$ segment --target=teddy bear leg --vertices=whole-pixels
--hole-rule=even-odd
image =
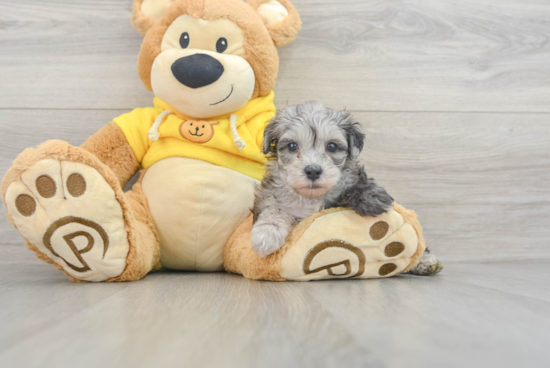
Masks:
[[[315,214],[302,222],[292,230],[281,249],[265,258],[261,258],[251,249],[250,234],[252,227],[252,216],[239,227],[227,245],[225,254],[226,268],[229,272],[239,273],[249,278],[268,280],[290,280],[303,281],[327,279],[379,278],[393,276],[410,270],[417,265],[424,252],[425,246],[421,227],[414,212],[395,204],[393,210],[376,217],[362,217],[348,209],[331,209]]]
[[[55,265],[62,270],[74,281],[127,281],[140,279],[158,263],[158,244],[152,223],[148,217],[145,198],[140,190],[140,184],[131,192],[124,194],[114,173],[95,156],[85,150],[60,141],[49,141],[35,149],[28,149],[19,156],[2,181],[2,193],[9,219],[20,232],[29,247],[36,252],[39,258]]]
[[[287,279],[303,281],[334,278],[341,279],[361,279],[390,277],[408,271],[417,265],[426,248],[422,234],[422,230],[414,212],[394,203],[394,209],[376,217],[362,217],[348,209],[335,209],[327,210],[313,216],[299,224],[287,238],[287,243],[280,251],[284,253],[281,258],[280,269],[281,276]]]
[[[106,281],[134,281],[143,278],[147,273],[161,269],[160,258],[160,243],[153,219],[149,210],[147,200],[142,188],[142,180],[146,170],[142,170],[140,177],[137,183],[133,185],[132,190],[124,194],[133,215],[136,221],[132,222],[132,231],[128,233],[131,246],[126,262],[126,268],[120,276],[110,279]]]

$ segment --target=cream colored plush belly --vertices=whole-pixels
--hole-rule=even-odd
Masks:
[[[253,204],[255,180],[232,170],[195,159],[173,157],[160,161],[149,168],[144,177],[142,185],[160,237],[161,247],[161,262],[164,267],[180,270],[213,271],[223,270],[223,249],[236,227],[246,219]]]

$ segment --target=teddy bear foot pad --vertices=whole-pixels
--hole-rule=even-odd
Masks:
[[[116,198],[113,190],[97,170],[82,163],[45,159],[37,162],[22,173],[19,180],[12,182],[9,186],[5,197],[8,211],[24,238],[76,279],[88,281],[102,281],[120,275],[124,270],[129,249],[128,235],[125,228],[122,208]]]
[[[418,237],[413,227],[404,221],[403,217],[396,211],[391,211],[376,217],[362,217],[350,210],[345,210],[324,215],[315,219],[283,256],[280,266],[280,273],[283,278],[290,280],[306,281],[310,280],[344,278],[356,278],[360,279],[388,277],[401,273],[409,267],[418,249]]]

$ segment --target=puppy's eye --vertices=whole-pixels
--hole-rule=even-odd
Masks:
[[[298,149],[298,144],[293,142],[288,144],[288,150],[291,152],[296,152]]]
[[[218,39],[217,43],[216,44],[216,50],[218,53],[222,53],[227,49],[228,45],[228,43],[226,39],[222,37],[223,38]]]
[[[336,144],[331,142],[332,143],[328,143],[326,147],[327,151],[328,151],[332,153],[336,152],[339,148]]]
[[[180,44],[183,49],[187,48],[189,46],[190,38],[188,33],[186,32],[184,32],[180,37]]]

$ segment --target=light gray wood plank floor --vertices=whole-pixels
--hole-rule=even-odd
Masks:
[[[492,264],[448,264],[443,274],[431,278],[406,275],[384,280],[281,283],[252,281],[236,275],[224,274],[162,273],[150,275],[140,282],[120,284],[70,284],[59,271],[45,265],[5,265],[0,268],[0,318],[2,325],[0,336],[0,367],[148,367],[152,366],[219,367],[530,367],[545,367],[550,356],[547,346],[550,339],[550,262],[531,262]]]

